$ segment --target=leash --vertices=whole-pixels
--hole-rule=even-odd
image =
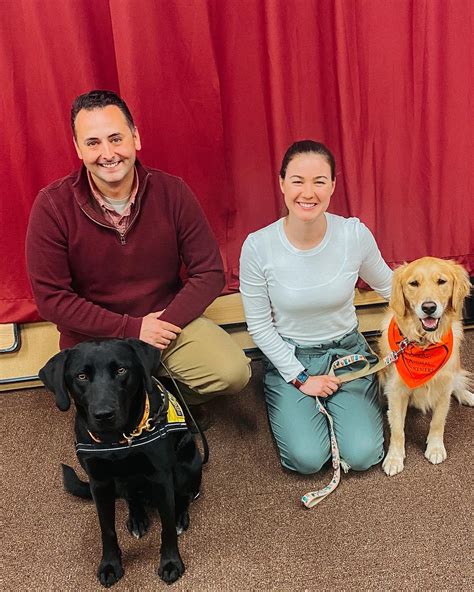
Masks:
[[[399,349],[390,352],[390,354],[381,359],[378,363],[371,367],[367,359],[363,356],[359,354],[354,354],[342,357],[334,361],[328,374],[329,375],[335,376],[335,370],[360,362],[364,362],[364,367],[356,372],[348,372],[337,375],[342,384],[353,380],[373,374],[379,371],[397,361],[399,357],[412,342],[405,338],[399,343]]]
[[[332,479],[329,484],[319,490],[309,492],[301,498],[302,503],[308,508],[312,508],[323,500],[336,489],[340,481],[341,473],[341,466],[346,474],[351,467],[341,458],[333,425],[333,419],[329,413],[322,404],[318,397],[315,398],[319,412],[326,416],[329,425],[331,448],[332,465],[334,470]],[[365,365],[360,370],[353,372],[348,372],[337,375],[341,382],[343,383],[358,379],[375,373],[395,362],[411,342],[406,337],[399,343],[399,349],[395,351],[391,351],[389,355],[383,358],[375,365],[371,366],[366,357],[359,354],[352,354],[337,359],[331,365],[328,375],[336,376],[335,371],[341,368],[347,367],[353,364],[362,362]]]
[[[162,365],[176,390],[177,395],[179,395],[180,400],[180,404],[182,404],[196,428],[198,432],[202,442],[203,448],[203,464],[207,463],[209,459],[209,448],[206,436],[205,436],[198,423],[194,418],[191,412],[177,383],[167,367],[160,359],[160,364]],[[153,375],[152,377],[154,381],[159,384],[159,382]]]

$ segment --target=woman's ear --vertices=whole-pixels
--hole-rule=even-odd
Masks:
[[[280,176],[279,177],[279,184],[281,192],[284,194],[283,183],[284,183],[284,179]]]

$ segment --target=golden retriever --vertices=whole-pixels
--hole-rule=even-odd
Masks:
[[[468,373],[460,367],[460,345],[463,334],[461,318],[463,302],[470,292],[470,282],[466,270],[457,263],[430,257],[424,257],[398,268],[394,271],[390,304],[383,326],[380,349],[382,355],[387,356],[394,349],[393,345],[405,336],[410,343],[403,354],[382,373],[381,380],[388,403],[388,417],[391,433],[390,445],[382,466],[387,475],[392,476],[402,471],[404,467],[405,447],[404,425],[408,404],[425,412],[432,409],[432,419],[430,425],[425,456],[433,464],[441,463],[447,456],[443,440],[446,419],[452,394],[463,404],[474,406],[474,394],[468,390]],[[439,358],[434,362],[427,358],[433,353]]]

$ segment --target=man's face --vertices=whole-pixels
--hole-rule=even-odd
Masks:
[[[103,108],[79,111],[75,120],[76,137],[74,143],[78,156],[90,172],[97,187],[104,195],[111,197],[125,197],[118,194],[123,190],[129,191],[133,181],[136,153],[141,147],[140,138],[137,129],[131,130],[125,117],[120,108],[114,105],[110,105]]]

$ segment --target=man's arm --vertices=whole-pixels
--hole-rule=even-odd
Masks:
[[[204,311],[220,294],[225,284],[223,265],[217,242],[202,209],[194,195],[185,183],[181,181],[180,191],[176,201],[176,214],[177,236],[179,252],[186,269],[187,279],[183,287],[176,295],[160,316],[160,320],[167,321],[183,328],[187,324],[201,315]]]
[[[26,239],[26,257],[28,270],[33,292],[40,315],[45,319],[53,322],[63,328],[95,338],[110,337],[139,337],[142,322],[142,318],[133,317],[112,312],[81,297],[74,290],[68,260],[68,250],[67,231],[62,226],[55,205],[48,194],[42,190],[36,199],[31,212]]]

